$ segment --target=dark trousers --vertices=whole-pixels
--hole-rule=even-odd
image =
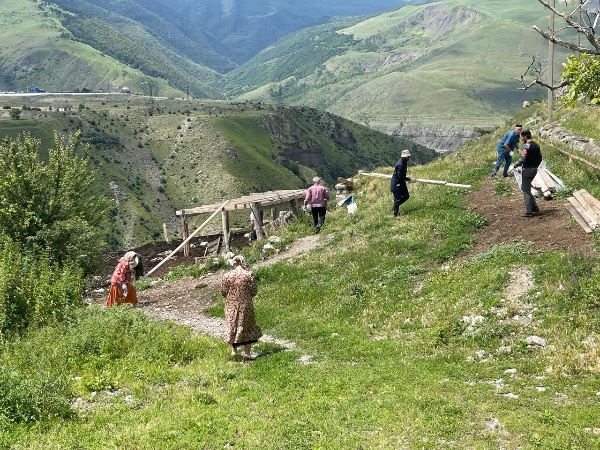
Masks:
[[[392,191],[394,198],[393,211],[394,215],[398,215],[400,205],[401,205],[408,200],[410,196],[405,182],[401,182],[399,186],[395,186],[395,187]]]
[[[531,192],[531,184],[537,173],[537,168],[522,168],[522,177],[521,190],[523,193],[526,212],[530,213],[538,211],[538,207],[536,203],[535,199]]]
[[[326,212],[326,208],[325,206],[321,207],[317,207],[313,206],[311,209],[311,211],[315,228],[318,227],[320,228],[323,224],[325,219]]]

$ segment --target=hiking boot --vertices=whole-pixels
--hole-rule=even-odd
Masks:
[[[520,216],[523,217],[529,218],[533,216],[533,214],[528,212],[525,213]]]

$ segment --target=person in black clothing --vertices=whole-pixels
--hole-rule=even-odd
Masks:
[[[525,130],[520,133],[524,143],[522,147],[521,159],[514,164],[514,170],[522,166],[522,176],[521,191],[523,192],[526,211],[521,217],[532,217],[533,213],[540,212],[535,200],[531,192],[531,184],[537,173],[537,169],[541,163],[542,157],[540,146],[536,142],[532,140],[531,130]]]
[[[401,152],[401,157],[398,161],[395,166],[394,172],[392,176],[390,189],[394,196],[393,211],[394,217],[399,216],[399,207],[408,200],[410,196],[406,183],[407,181],[411,181],[411,178],[406,176],[408,162],[411,155],[409,150],[407,148]]]
[[[133,261],[130,265],[131,268],[133,273],[134,279],[134,280],[138,280],[142,278],[144,275],[144,269],[141,255],[137,253],[136,252]]]

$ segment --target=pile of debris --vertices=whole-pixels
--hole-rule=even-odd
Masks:
[[[586,233],[590,233],[597,228],[600,221],[600,200],[597,199],[584,189],[573,192],[573,196],[568,198],[569,203],[566,207],[573,217],[579,224],[583,228]]]

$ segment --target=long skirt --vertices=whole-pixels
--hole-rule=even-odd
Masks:
[[[133,284],[129,284],[127,287],[127,294],[125,297],[123,290],[120,285],[111,284],[110,290],[107,298],[106,305],[107,307],[120,305],[124,303],[128,303],[134,306],[138,305],[137,304],[137,295],[136,290]]]

